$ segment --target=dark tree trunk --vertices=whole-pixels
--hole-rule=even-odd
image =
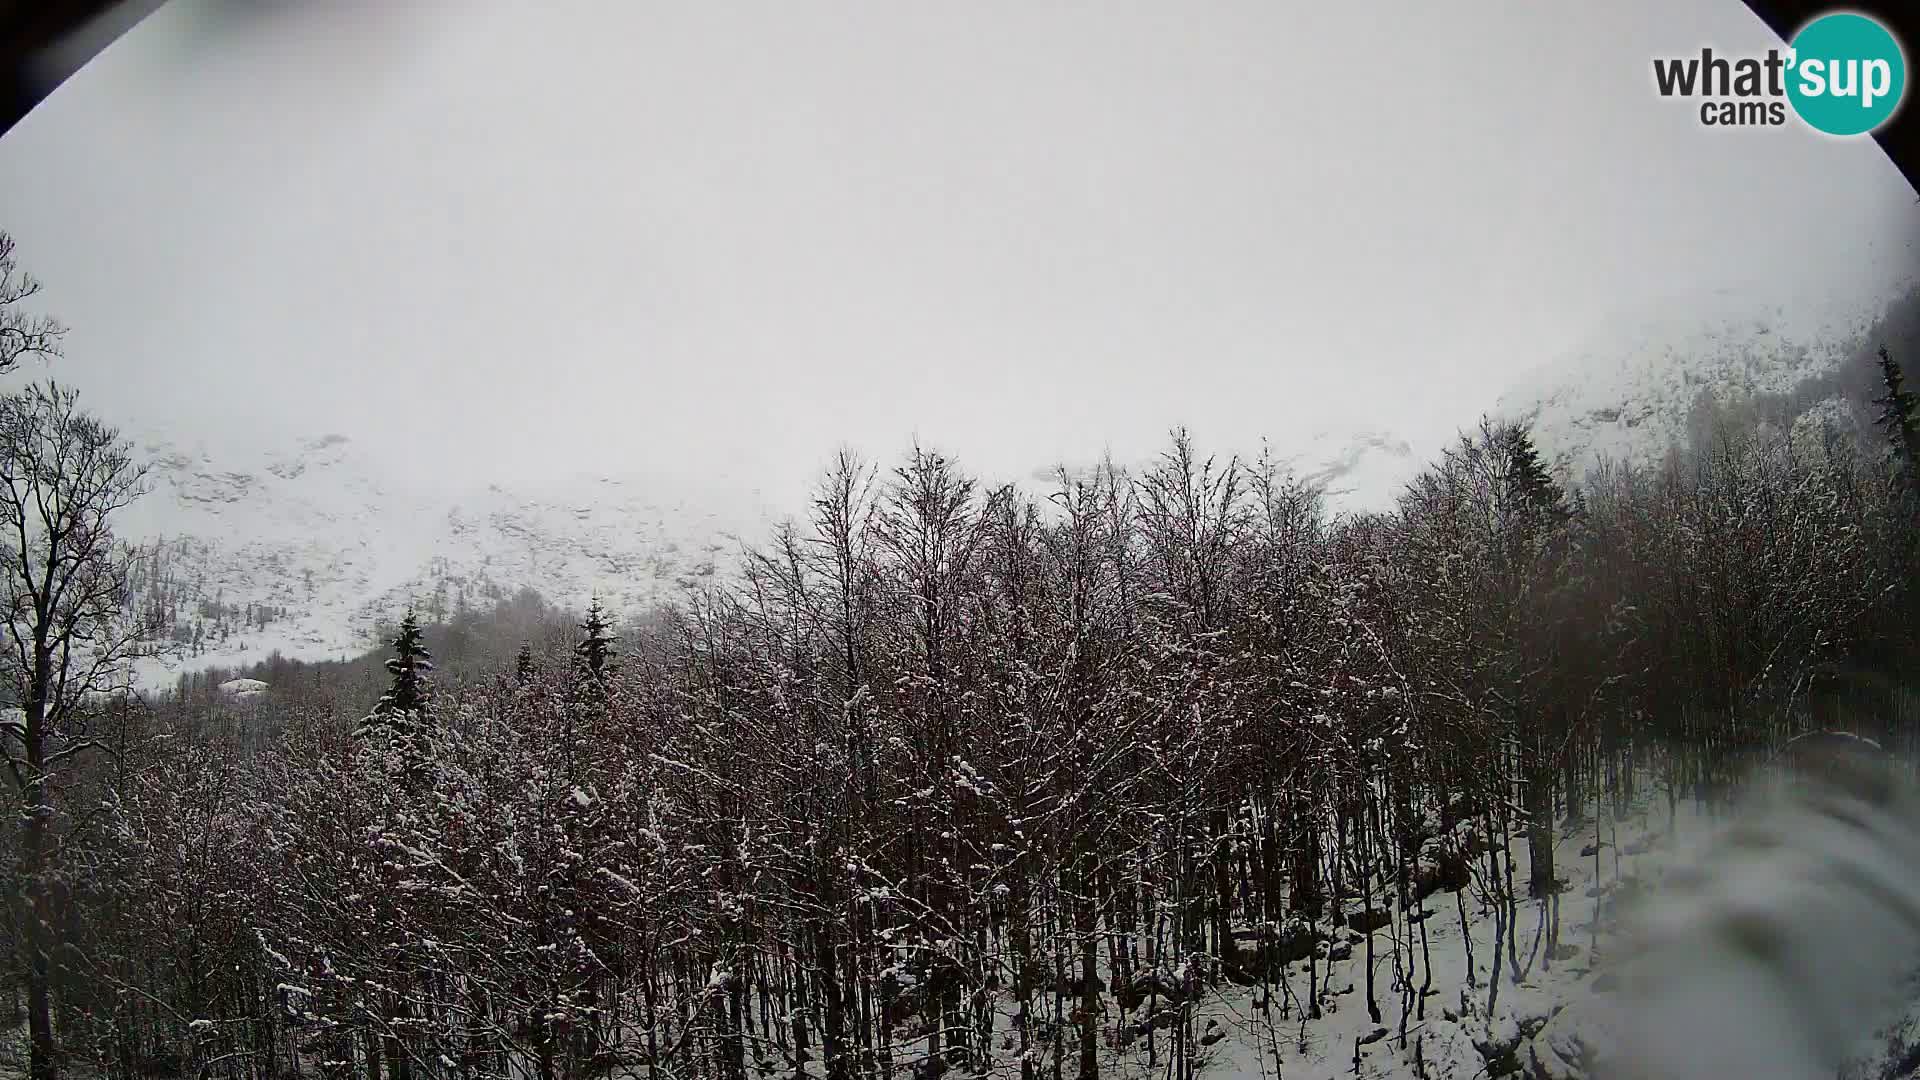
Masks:
[[[52,1020],[52,955],[56,946],[49,883],[53,809],[45,775],[47,705],[52,654],[48,647],[36,644],[35,669],[29,688],[23,730],[26,767],[22,804],[23,815],[19,872],[25,907],[21,939],[27,954],[29,1043],[28,1080],[56,1080],[58,1073],[57,1048]]]
[[[1530,859],[1529,896],[1536,898],[1547,896],[1556,889],[1554,858],[1553,798],[1553,763],[1547,755],[1537,730],[1527,746],[1523,780],[1525,805],[1527,816],[1527,836]]]
[[[1082,855],[1075,888],[1079,895],[1074,900],[1075,934],[1080,955],[1079,1032],[1080,1046],[1078,1080],[1097,1080],[1099,1070],[1097,1057],[1099,1009],[1097,974],[1096,910],[1093,892],[1095,883],[1091,856]]]

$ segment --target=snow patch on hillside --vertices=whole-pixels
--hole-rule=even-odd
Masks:
[[[1295,459],[1299,477],[1322,488],[1329,507],[1336,510],[1367,511],[1388,509],[1426,463],[1409,442],[1385,432],[1363,431],[1342,440],[1325,433],[1315,441],[1323,448],[1305,463]]]

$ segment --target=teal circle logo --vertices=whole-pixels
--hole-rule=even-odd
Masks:
[[[1849,136],[1870,132],[1886,121],[1898,107],[1905,89],[1905,59],[1898,42],[1884,26],[1869,17],[1852,13],[1834,13],[1815,19],[1800,30],[1793,39],[1787,95],[1795,111],[1810,126],[1830,135]]]

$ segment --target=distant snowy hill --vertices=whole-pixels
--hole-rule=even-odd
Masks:
[[[656,501],[644,480],[604,476],[556,477],[535,494],[495,485],[476,491],[434,493],[397,486],[344,436],[330,435],[293,442],[278,453],[235,454],[152,434],[133,434],[137,451],[150,463],[151,491],[126,512],[121,531],[132,540],[161,543],[165,558],[140,588],[140,604],[168,627],[166,655],[140,663],[137,681],[151,688],[167,684],[180,671],[250,664],[278,651],[293,659],[341,658],[379,644],[374,631],[413,603],[430,621],[453,613],[462,603],[482,608],[527,586],[556,603],[582,608],[595,593],[616,613],[631,613],[678,594],[683,586],[727,570],[739,539],[763,540],[777,513],[766,505],[727,517],[743,496],[716,483],[706,503]],[[1412,447],[1385,434],[1367,432],[1352,436],[1318,435],[1291,463],[1299,476],[1324,485],[1335,506],[1383,507],[1421,464]]]
[[[1532,421],[1538,445],[1577,478],[1601,458],[1644,463],[1660,459],[1671,446],[1687,444],[1696,407],[1705,393],[1720,400],[1749,395],[1767,400],[1788,418],[1828,418],[1852,423],[1847,392],[1863,375],[1847,366],[1858,359],[1866,334],[1902,289],[1875,295],[1818,295],[1770,296],[1753,289],[1728,289],[1678,297],[1658,310],[1619,319],[1592,332],[1586,343],[1531,374],[1501,397],[1493,411],[1499,417]]]
[[[346,438],[334,435],[301,441],[281,453],[234,461],[162,438],[135,438],[136,449],[150,462],[151,492],[127,511],[121,530],[131,539],[162,542],[166,556],[156,578],[143,582],[141,603],[162,609],[172,628],[172,655],[141,663],[140,681],[152,687],[180,670],[258,661],[274,651],[305,659],[341,657],[370,647],[375,625],[396,619],[411,602],[432,619],[452,613],[462,602],[481,607],[530,585],[553,602],[582,608],[596,592],[616,612],[634,612],[712,572],[733,531],[756,538],[765,521],[751,516],[727,520],[705,507],[656,503],[637,482],[617,477],[562,477],[536,496],[491,486],[479,491],[428,493],[389,484]]]

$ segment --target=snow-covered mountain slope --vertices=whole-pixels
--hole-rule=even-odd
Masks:
[[[150,492],[127,510],[120,529],[129,539],[162,543],[162,579],[145,583],[143,603],[165,602],[177,639],[170,654],[141,663],[141,682],[152,686],[179,670],[259,661],[277,649],[292,658],[336,658],[369,647],[376,624],[394,621],[410,603],[430,618],[452,613],[462,601],[479,607],[530,586],[555,603],[582,608],[595,593],[615,612],[635,612],[692,580],[712,574],[734,531],[757,536],[764,517],[724,518],[712,508],[655,501],[640,481],[614,476],[559,477],[534,495],[491,486],[475,491],[427,492],[390,483],[345,437],[330,435],[298,442],[279,452],[243,459],[159,438],[134,438],[136,449],[150,464]]]
[[[1601,458],[1644,464],[1662,457],[1672,445],[1686,445],[1703,394],[1723,401],[1750,396],[1766,398],[1796,417],[1823,410],[1828,418],[1847,420],[1842,367],[1858,354],[1864,336],[1903,287],[1877,295],[1800,293],[1792,296],[1772,295],[1754,288],[1732,288],[1679,296],[1656,310],[1613,320],[1588,335],[1586,342],[1522,379],[1500,398],[1493,411],[1502,418],[1530,421],[1542,450],[1577,478]]]
[[[183,668],[252,663],[275,651],[306,659],[343,656],[374,645],[373,630],[413,603],[432,619],[531,587],[555,602],[577,607],[597,593],[617,612],[636,612],[694,580],[723,571],[738,537],[761,540],[775,512],[744,487],[716,481],[697,498],[662,499],[646,480],[605,475],[543,479],[535,493],[494,485],[474,490],[436,491],[394,482],[392,468],[363,456],[347,438],[331,435],[291,443],[273,453],[218,452],[164,436],[135,437],[136,447],[152,463],[153,492],[128,511],[122,530],[134,539],[167,541],[168,570],[145,591],[164,600],[176,647],[171,655],[142,664],[141,682],[153,686]],[[1702,396],[1762,395],[1807,425],[1823,419],[1860,423],[1858,371],[1863,336],[1906,285],[1877,295],[1770,297],[1749,288],[1681,297],[1657,312],[1611,321],[1579,348],[1535,372],[1494,404],[1495,415],[1531,421],[1541,448],[1577,476],[1601,456],[1646,463],[1687,440]],[[1289,447],[1294,474],[1323,486],[1335,510],[1384,510],[1437,450],[1377,431],[1323,431]]]

